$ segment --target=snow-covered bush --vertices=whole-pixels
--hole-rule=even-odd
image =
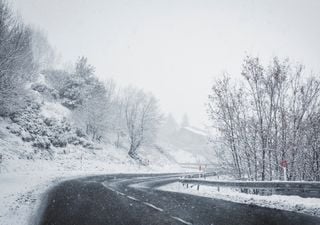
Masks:
[[[58,91],[52,88],[50,88],[46,85],[44,84],[34,83],[36,84],[32,84],[31,89],[40,93],[44,96],[50,99],[57,99],[59,98],[59,94]]]
[[[43,136],[36,136],[35,140],[34,140],[32,145],[35,147],[42,149],[49,149],[51,145],[51,143],[49,139],[47,138],[49,137]]]
[[[58,136],[50,137],[50,139],[49,139],[53,146],[58,147],[66,147],[68,142],[67,143],[67,138],[66,138],[62,135]]]
[[[82,89],[80,81],[76,79],[73,79],[68,82],[67,82],[65,87],[62,88],[59,92],[60,97],[62,102],[60,103],[66,107],[70,109],[74,109],[81,105],[82,103],[81,93],[81,89]]]
[[[24,130],[22,130],[20,134],[23,141],[30,142],[30,141],[34,141],[34,137],[32,137],[30,133]]]
[[[60,119],[50,118],[44,117],[41,113],[41,104],[34,102],[30,102],[27,107],[22,110],[11,115],[11,120],[12,122],[7,128],[10,132],[17,135],[21,137],[23,141],[32,142],[32,146],[41,149],[49,149],[52,147],[66,147],[67,144],[80,145],[87,148],[92,148],[93,144],[85,139],[86,135],[81,133],[80,131],[72,127],[70,123],[65,119]]]

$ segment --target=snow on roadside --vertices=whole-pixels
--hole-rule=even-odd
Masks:
[[[122,173],[135,173],[160,172],[164,171],[169,172],[175,171],[177,168],[168,166],[159,170],[156,168],[139,166],[138,164],[124,164],[116,162],[104,162],[96,160],[87,160],[83,162],[83,168],[79,162],[72,162],[77,166],[67,167],[65,166],[69,163],[73,163],[69,160],[59,160],[55,161],[47,160],[37,160],[33,162],[29,160],[21,160],[17,159],[8,161],[7,167],[12,168],[8,171],[4,170],[0,174],[0,225],[25,225],[29,224],[35,211],[40,203],[41,195],[52,186],[66,179],[70,179],[82,176],[103,174]]]
[[[61,173],[61,177],[57,174],[43,173],[9,173],[5,174],[0,174],[0,197],[1,201],[0,208],[0,225],[6,225],[27,224],[33,211],[36,207],[37,201],[42,193],[42,191],[46,189],[60,178],[61,179],[62,175]]]
[[[169,184],[158,188],[160,190],[175,192],[179,192],[194,195],[206,197],[216,199],[220,199],[233,202],[255,205],[265,207],[291,211],[320,217],[320,198],[304,198],[297,196],[273,195],[269,196],[265,196],[250,194],[241,193],[231,189],[232,188],[220,188],[219,192],[217,187],[201,186],[199,192],[195,186],[187,188],[180,183],[176,182],[176,183]]]
[[[0,153],[3,159],[0,165],[0,225],[25,225],[29,223],[30,217],[39,203],[40,196],[50,187],[64,179],[70,179],[79,176],[102,174],[123,173],[129,173],[164,172],[181,172],[179,165],[173,163],[157,151],[149,148],[145,150],[146,156],[143,160],[149,162],[151,166],[142,166],[130,157],[128,155],[126,149],[118,149],[111,145],[106,144],[96,145],[94,149],[87,149],[80,146],[68,145],[64,148],[59,148],[51,147],[51,150],[36,149],[32,147],[30,142],[23,142],[21,138],[9,132],[5,127],[10,123],[0,117]],[[48,109],[49,112],[53,111]]]

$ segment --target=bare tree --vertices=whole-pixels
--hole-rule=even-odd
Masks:
[[[211,120],[215,122],[215,128],[223,134],[223,139],[225,142],[225,144],[230,150],[234,165],[233,165],[239,179],[242,175],[241,166],[241,162],[239,150],[237,145],[236,122],[235,120],[236,116],[236,112],[234,106],[235,101],[234,98],[234,93],[232,93],[232,88],[230,82],[230,78],[225,75],[221,80],[217,80],[212,88],[212,92],[209,96],[208,113]]]
[[[84,98],[81,105],[74,110],[73,114],[76,125],[84,130],[88,136],[90,136],[92,141],[100,141],[103,137],[106,138],[109,130],[110,132],[112,128],[113,116],[115,115],[113,111],[114,105],[113,99],[114,97],[114,83],[112,82],[104,84],[98,82],[86,91],[86,98]]]
[[[130,87],[124,90],[123,104],[124,110],[124,115],[126,123],[126,132],[128,136],[129,140],[130,148],[128,153],[131,157],[135,158],[137,149],[142,145],[153,141],[156,135],[156,132],[162,117],[160,113],[159,107],[157,101],[151,94],[147,94],[140,90]]]
[[[290,65],[288,60],[281,61],[275,57],[267,67],[261,65],[258,58],[248,56],[243,63],[242,75],[244,82],[234,82],[227,75],[216,81],[209,96],[208,113],[210,119],[221,135],[221,139],[224,143],[233,161],[233,166],[238,178],[244,176],[252,179],[271,180],[275,178],[279,179],[283,178],[280,161],[288,161],[288,178],[292,180],[299,179],[319,179],[319,150],[318,141],[319,133],[317,121],[320,107],[320,81],[316,77],[305,74],[303,65]]]
[[[124,112],[124,99],[122,98],[122,94],[120,90],[118,90],[118,92],[115,98],[114,105],[114,111],[115,115],[113,121],[113,131],[115,135],[115,138],[114,143],[117,148],[123,147],[123,139],[125,138],[126,134],[126,124]]]

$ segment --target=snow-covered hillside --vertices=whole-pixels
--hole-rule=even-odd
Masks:
[[[159,132],[158,139],[159,145],[163,146],[167,149],[169,154],[179,163],[211,163],[215,161],[213,151],[208,142],[208,137],[207,132],[199,128],[194,127],[190,126],[181,127],[173,123],[170,118],[167,118],[165,122],[161,128]]]
[[[56,135],[48,133],[54,131],[42,121],[49,120],[54,121],[59,124],[68,114],[68,109],[63,106],[58,102],[51,102],[44,99],[38,111],[39,115],[35,117],[26,113],[23,117],[27,123],[16,122],[9,118],[4,119],[0,116],[0,152],[2,156],[2,161],[0,165],[0,197],[1,201],[0,208],[0,225],[18,225],[28,224],[31,216],[41,198],[41,195],[51,186],[64,179],[69,179],[78,176],[94,174],[126,173],[151,172],[172,172],[184,171],[162,148],[154,146],[141,148],[138,153],[144,165],[139,161],[132,159],[128,154],[128,150],[124,148],[117,148],[110,144],[104,143],[93,143],[87,146],[80,144],[68,143],[62,146],[56,146],[48,139]],[[47,149],[35,144],[37,140],[41,140],[41,138],[45,139],[44,143],[51,143]],[[62,136],[71,133],[66,131]]]
[[[142,146],[137,152],[139,160],[134,159],[128,155],[128,148],[124,146],[115,147],[113,143],[103,141],[99,143],[93,142],[75,127],[71,118],[73,112],[63,105],[56,92],[46,81],[44,76],[40,75],[38,81],[29,85],[33,100],[27,103],[26,110],[13,114],[9,117],[0,117],[0,151],[1,157],[0,170],[0,197],[1,201],[0,214],[0,224],[26,224],[41,195],[46,189],[62,179],[91,174],[129,173],[148,172],[183,172],[187,170],[180,167],[178,163],[182,161],[191,162],[199,160],[203,162],[204,158],[162,140],[160,143]],[[197,134],[200,139],[204,137],[186,128],[183,135],[190,135]]]

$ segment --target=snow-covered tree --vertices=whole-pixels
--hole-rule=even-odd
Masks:
[[[111,112],[111,96],[107,96],[107,87],[101,84],[97,84],[96,86],[87,93],[87,97],[83,100],[82,104],[74,110],[73,115],[76,123],[75,125],[82,128],[91,139],[93,141],[100,140],[104,137],[107,132],[111,127],[112,118],[110,118]]]
[[[85,130],[86,134],[90,136],[93,141],[102,139],[103,137],[106,138],[106,133],[112,130],[112,126],[114,121],[115,111],[115,105],[114,101],[115,95],[115,84],[111,80],[105,83],[102,82],[97,79],[94,74],[94,67],[88,63],[85,57],[78,58],[76,65],[75,72],[66,83],[66,87],[62,88],[63,97],[69,96],[68,97],[73,104],[74,108],[73,114],[76,125],[81,127]]]
[[[35,74],[35,66],[32,51],[32,43],[31,39],[32,35],[32,30],[19,21],[14,17],[10,8],[9,8],[5,0],[0,0],[0,115],[7,115],[21,108],[26,103],[25,98],[26,94],[25,87],[25,83],[33,79]]]
[[[120,89],[118,92],[115,96],[114,103],[114,115],[115,113],[113,120],[113,132],[115,137],[114,141],[114,145],[118,148],[123,147],[123,143],[126,136],[126,132],[127,128],[126,127],[126,123],[124,111],[124,101],[123,94]]]
[[[35,28],[33,28],[32,37],[32,48],[33,56],[40,70],[48,69],[53,68],[53,66],[57,63],[58,59],[58,58],[54,50],[50,44],[46,35],[45,36],[45,32],[39,29]]]
[[[94,75],[94,67],[88,63],[87,58],[83,57],[79,57],[76,63],[75,68],[75,72],[68,75],[68,73],[64,71],[49,71],[49,76],[53,82],[58,88],[59,95],[62,100],[62,104],[68,108],[73,110],[82,105],[87,95],[99,82]],[[54,79],[59,77],[61,78],[60,82],[60,86]]]
[[[79,58],[76,64],[75,73],[78,77],[83,78],[85,80],[89,80],[93,77],[95,69],[92,65],[89,64],[87,58],[85,57],[79,57]]]
[[[129,139],[130,148],[128,152],[130,156],[134,158],[136,154],[137,149],[144,144],[151,143],[154,139],[156,135],[157,129],[160,123],[162,117],[160,111],[157,101],[153,95],[145,93],[141,90],[130,87],[124,90],[123,103],[124,114],[124,118],[126,122],[126,132]]]
[[[280,165],[282,161],[288,161],[288,178],[292,180],[299,179],[319,179],[319,161],[318,157],[319,147],[311,143],[318,143],[315,137],[319,136],[316,119],[320,109],[320,82],[318,78],[306,74],[303,66],[290,64],[288,60],[281,61],[275,57],[268,66],[264,66],[260,63],[259,58],[247,57],[244,61],[242,71],[242,80],[236,82],[227,75],[216,81],[209,96],[208,112],[209,118],[212,122],[212,126],[218,130],[221,135],[220,142],[224,144],[226,150],[229,154],[232,162],[231,166],[234,170],[237,177],[245,177],[264,180],[283,179],[283,170]]]

